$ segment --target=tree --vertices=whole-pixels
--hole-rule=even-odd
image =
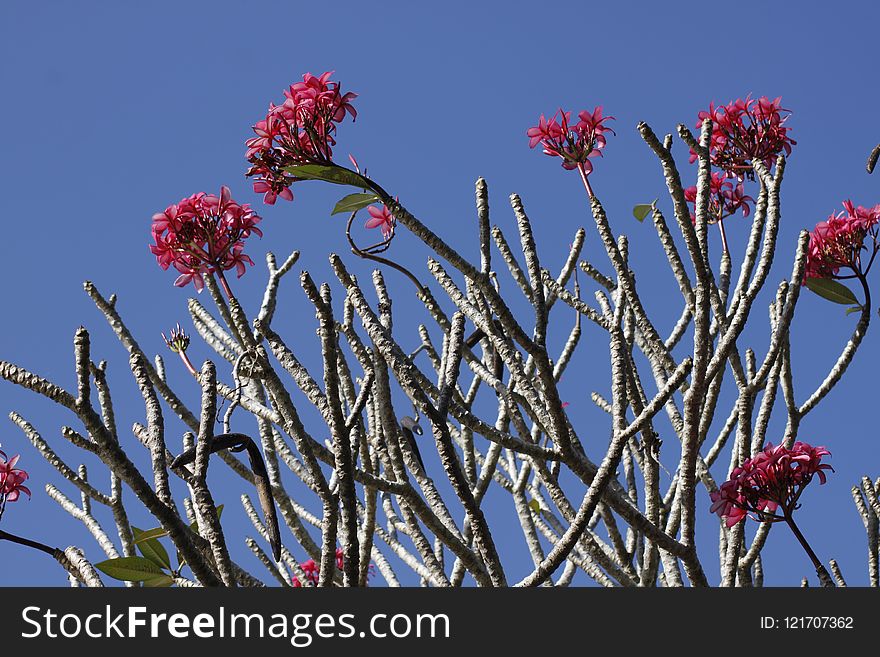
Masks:
[[[475,186],[480,262],[470,262],[351,161],[353,170],[333,160],[337,124],[355,115],[354,99],[326,74],[294,83],[256,126],[247,153],[255,189],[268,204],[293,199],[292,184],[311,179],[360,190],[342,197],[333,213],[349,213],[346,235],[353,254],[380,264],[371,281],[377,304],[336,253],[329,256],[339,293],[303,272],[299,282],[314,308],[324,371],[314,376],[273,326],[279,285],[299,259],[296,251],[281,264],[268,253],[268,280],[257,316],[248,317],[224,273],[243,275],[254,262],[243,251],[261,219],[249,205],[234,201],[228,189],[192,195],[153,217],[151,248],[161,268],[179,271],[175,285],[208,289],[214,310],[191,298],[188,307],[196,334],[233,368],[230,383],[222,381],[210,360],[197,369],[187,354],[191,339],[179,325],[164,340],[202,389],[199,412],[188,408],[166,380],[163,358],[151,362],[109,298],[87,281],[85,289],[130,355],[129,367],[143,397],[146,419],[132,430],[151,455],[151,473],[140,472],[120,440],[104,362],[93,361],[88,331],[80,327],[74,339],[77,385],[75,394],[13,363],[0,362],[0,376],[71,410],[85,430],[61,429],[69,443],[98,457],[110,474],[109,494],[92,485],[85,468],[71,469],[24,417],[11,416],[41,454],[83,495],[80,506],[49,483],[47,493],[89,529],[108,559],[94,565],[78,547],[61,550],[1,531],[0,538],[50,553],[80,584],[101,585],[101,574],[151,586],[261,585],[234,560],[207,477],[214,454],[255,489],[261,511],[243,494],[243,506],[274,557],[251,537],[246,544],[281,585],[366,585],[374,569],[390,586],[402,583],[388,553],[430,586],[460,585],[468,577],[480,586],[568,584],[578,570],[603,586],[705,586],[711,582],[699,558],[695,529],[701,499],[720,517],[721,585],[761,585],[761,552],[775,523],[784,522],[801,542],[823,586],[844,583],[833,559],[828,571],[793,518],[804,489],[815,478],[825,482],[829,450],[798,440],[799,425],[841,380],[867,330],[872,310],[867,275],[876,254],[880,206],[865,208],[846,201],[842,212],[800,234],[790,277],[778,285],[772,303],[764,358],[743,344],[776,251],[785,162],[794,144],[779,99],[741,99],[699,114],[699,138],[682,124],[677,131],[697,166],[697,185],[686,188],[671,151],[672,134],[661,141],[645,122],[637,130],[660,164],[675,218],[668,223],[659,201],[634,207],[638,221],[651,217],[680,295],[681,317],[665,339],[643,304],[626,236],[617,236],[589,178],[611,131],[601,107],[579,113],[577,123],[563,110],[528,130],[529,143],[578,173],[611,268],[607,274],[581,256],[587,231],[578,229],[559,273],[544,268],[523,201],[511,195],[524,265],[499,227],[490,225],[488,186],[481,178]],[[792,374],[789,335],[803,286],[859,315],[851,338],[821,385],[799,403]],[[599,458],[590,457],[558,385],[580,345],[584,319],[608,336],[596,362],[610,361],[610,395],[591,394],[611,422]],[[510,494],[534,568],[519,582],[509,581],[504,556],[483,503],[491,486]],[[418,349],[408,351],[397,334],[384,272],[394,269],[412,281],[432,329],[420,325]],[[392,259],[392,242],[401,227],[420,239],[429,255],[428,269],[447,298],[440,302],[416,274]],[[878,585],[878,483],[865,477],[853,495],[868,532],[870,583]],[[723,220],[738,212],[751,219],[748,247],[737,263],[727,244]],[[3,454],[0,487],[3,503],[17,500],[27,475]],[[130,525],[122,493],[127,487],[156,520],[146,531]],[[382,239],[362,248],[353,237],[355,219],[364,208]],[[314,515],[291,490],[281,464],[320,501],[321,516]],[[164,418],[170,412],[188,427],[180,450],[172,449]],[[111,508],[120,547],[91,512],[92,502]],[[553,353],[547,333],[573,314],[561,351]],[[309,559],[301,562],[283,544],[276,507],[282,521]],[[317,411],[324,424],[307,428],[297,401],[300,392]],[[709,224],[718,225],[723,249],[716,267],[709,258]],[[421,456],[435,448],[446,482],[437,485]],[[768,435],[770,417],[781,410],[787,426],[775,446]],[[721,410],[722,385],[729,375],[736,398],[726,417]],[[722,454],[730,455],[720,487],[711,471]],[[594,286],[595,306],[581,298],[581,274]],[[511,281],[501,281],[493,264],[493,242]],[[172,491],[174,478],[184,481],[189,494],[178,505]],[[528,300],[529,314],[513,312],[517,294]],[[675,464],[668,487],[661,486],[665,460]],[[743,530],[749,516],[761,524],[752,539]],[[859,282],[862,301],[841,280]],[[162,540],[177,550],[173,562]],[[233,454],[247,451],[247,465]]]

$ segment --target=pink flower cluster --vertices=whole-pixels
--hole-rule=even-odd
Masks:
[[[396,223],[395,219],[387,207],[383,204],[382,209],[372,205],[367,208],[370,218],[365,222],[365,227],[369,229],[376,228],[380,228],[383,238],[387,240],[392,237]]]
[[[866,274],[878,250],[878,222],[880,222],[880,203],[872,208],[854,207],[851,200],[843,201],[844,211],[832,215],[825,221],[818,223],[811,233],[805,274],[805,278],[835,278],[841,268],[848,268],[862,275]],[[862,251],[866,250],[864,243],[868,235],[873,239],[867,264],[863,268]]]
[[[149,247],[163,270],[173,265],[180,274],[173,285],[182,287],[191,282],[200,292],[204,285],[203,276],[235,268],[239,277],[245,273],[245,263],[253,265],[251,258],[243,253],[244,240],[252,234],[263,236],[256,224],[262,219],[246,204],[240,204],[232,200],[229,188],[224,186],[219,197],[201,192],[184,199],[152,217],[152,236],[155,243]]]
[[[319,564],[316,564],[313,559],[309,559],[300,565],[307,578],[313,585],[317,585],[319,580],[320,570]],[[343,570],[344,561],[343,552],[341,548],[336,548],[336,565],[339,570]],[[292,586],[298,588],[304,586],[296,576],[292,577]],[[374,566],[371,563],[369,567],[370,574],[372,574]]]
[[[6,502],[13,502],[18,500],[21,493],[26,493],[30,498],[31,494],[29,489],[23,485],[28,478],[28,473],[23,470],[15,468],[20,456],[16,455],[8,460],[6,454],[0,449],[0,514],[2,514],[2,509]]]
[[[615,117],[603,115],[603,107],[597,106],[593,112],[581,111],[578,115],[579,122],[571,126],[571,112],[566,112],[561,109],[548,121],[542,113],[538,125],[527,130],[530,148],[541,145],[545,155],[562,158],[562,167],[570,171],[582,166],[586,175],[592,171],[592,164],[588,159],[601,155],[606,145],[605,132],[615,133],[603,123]]]
[[[712,132],[710,146],[710,156],[713,165],[724,171],[730,176],[742,178],[744,174],[751,177],[752,161],[757,159],[769,167],[780,153],[790,154],[792,145],[797,143],[788,136],[790,129],[784,125],[790,115],[790,111],[781,107],[781,98],[770,101],[766,96],[753,100],[749,95],[745,100],[739,99],[719,107],[711,103],[708,111],[699,112],[696,126],[699,130],[706,117],[712,120]],[[689,161],[694,162],[698,156],[692,150]]]
[[[744,461],[742,465],[734,469],[729,480],[722,484],[718,490],[710,493],[712,504],[710,511],[726,519],[726,525],[731,528],[750,514],[759,521],[774,521],[783,520],[785,516],[774,515],[777,508],[782,507],[784,515],[789,516],[798,506],[797,501],[804,489],[816,474],[822,484],[826,483],[825,469],[833,470],[830,465],[821,463],[822,457],[831,454],[824,446],[814,447],[798,440],[790,449],[780,445],[774,447],[771,443],[755,456]]]
[[[288,200],[294,199],[289,186],[297,179],[283,168],[299,164],[328,164],[332,162],[332,148],[335,144],[336,125],[348,114],[355,120],[356,111],[351,102],[357,95],[350,92],[342,94],[339,83],[330,81],[331,71],[316,77],[308,73],[303,76],[303,81],[293,84],[284,92],[285,100],[281,105],[270,104],[267,116],[252,127],[256,136],[246,141],[247,151],[246,156],[251,165],[246,176],[255,177],[254,191],[264,194],[264,203],[274,204],[278,197]]]
[[[741,209],[744,217],[749,216],[751,209],[747,203],[754,202],[753,198],[744,194],[743,182],[738,181],[736,185],[729,181],[724,174],[717,172],[711,172],[708,223],[715,223],[734,214]],[[692,186],[684,190],[686,200],[691,206],[691,221],[696,222],[695,211],[697,192],[697,186]]]

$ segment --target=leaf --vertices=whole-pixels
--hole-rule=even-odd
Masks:
[[[301,179],[316,180],[320,180],[336,184],[349,185],[365,189],[371,188],[368,181],[362,176],[345,168],[333,165],[331,166],[311,164],[295,165],[283,168],[283,170]]]
[[[807,278],[805,283],[806,287],[818,295],[837,304],[848,305],[854,304],[859,305],[859,303],[853,292],[848,288],[836,280],[816,278]]]
[[[144,582],[148,580],[156,580],[160,576],[165,574],[160,567],[148,559],[142,557],[133,556],[110,559],[94,564],[96,568],[113,578],[124,581],[133,581]]]
[[[633,211],[633,215],[638,221],[642,222],[646,217],[653,209],[653,203],[651,204],[638,204],[634,206]]]
[[[151,539],[161,538],[167,536],[168,532],[162,528],[155,528],[148,530],[138,530],[133,527],[133,529],[135,536],[134,544],[137,545],[142,542]]]
[[[863,308],[860,306],[855,306],[846,309],[845,314],[848,315],[859,312],[863,311]]]
[[[154,578],[143,580],[143,586],[149,588],[156,588],[169,587],[174,584],[174,578],[167,574],[163,574]]]
[[[171,569],[171,564],[169,556],[166,550],[156,537],[138,541],[144,532],[132,525],[132,529],[138,549],[144,557],[159,566],[163,568]]]
[[[531,499],[528,503],[529,508],[536,514],[540,514],[541,509],[540,504],[537,499]]]
[[[379,200],[374,194],[368,193],[354,193],[346,196],[337,202],[330,216],[340,213],[357,211]]]

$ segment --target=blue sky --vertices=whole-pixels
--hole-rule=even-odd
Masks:
[[[748,94],[782,96],[797,143],[787,168],[779,249],[768,287],[789,275],[797,232],[823,219],[847,197],[864,206],[880,202],[880,182],[864,173],[864,159],[880,138],[875,119],[880,93],[874,72],[877,7],[867,2],[807,3],[738,2],[718,17],[705,3],[572,3],[566,6],[508,2],[359,3],[342,0],[327,8],[283,2],[3,3],[0,7],[0,184],[6,229],[0,356],[73,387],[72,336],[81,323],[93,333],[93,358],[108,359],[122,438],[143,465],[146,456],[127,428],[144,415],[123,351],[81,288],[90,279],[105,294],[118,293],[119,309],[148,353],[164,352],[159,332],[187,319],[186,300],[194,290],[172,288],[173,274],[161,271],[147,249],[150,215],[184,196],[229,185],[236,199],[257,205],[266,237],[247,247],[257,264],[234,288],[248,309],[258,304],[265,278],[264,252],[303,251],[297,269],[308,269],[318,281],[331,280],[326,254],[346,252],[342,220],[328,214],[340,191],[317,184],[300,184],[295,201],[265,208],[245,180],[244,141],[270,101],[305,72],[335,70],[345,89],[357,92],[358,121],[340,127],[337,155],[353,152],[379,182],[436,231],[469,256],[477,256],[472,187],[478,175],[488,179],[494,222],[511,232],[514,223],[505,197],[520,193],[534,224],[545,263],[557,268],[577,227],[592,224],[576,175],[527,147],[524,131],[543,113],[604,105],[616,131],[591,180],[617,231],[627,232],[644,299],[668,328],[681,308],[651,225],[636,223],[629,212],[634,204],[658,198],[671,216],[659,166],[634,129],[644,119],[662,136],[681,122],[693,125],[698,109]],[[800,438],[830,447],[835,471],[826,487],[812,486],[803,499],[801,527],[822,559],[837,558],[851,584],[867,583],[865,536],[849,492],[862,475],[880,476],[880,455],[874,418],[879,337],[870,330],[858,357],[841,384],[803,424]],[[34,499],[9,505],[2,528],[49,544],[82,544],[94,558],[100,551],[83,528],[42,492],[46,481],[75,494],[41,459],[14,425],[3,419],[0,442],[30,473]],[[809,293],[800,302],[792,340],[799,401],[815,388],[845,343],[856,319]],[[589,402],[590,390],[607,391],[608,372],[602,334],[588,331],[582,351],[562,382],[574,422],[597,460],[608,422]],[[57,431],[74,419],[34,395],[0,384],[0,411],[19,410],[67,459],[78,462]],[[61,569],[41,554],[1,542],[2,585],[63,585]],[[211,476],[237,559],[258,571],[241,538],[253,534],[236,498],[248,489],[217,464]],[[277,327],[296,349],[315,353],[313,314],[293,275],[284,287]],[[812,568],[788,532],[774,530],[764,555],[767,584],[797,584]],[[512,581],[527,572],[530,563],[507,500],[492,497]],[[415,321],[425,321],[407,284],[390,273],[400,340],[416,346]],[[703,499],[699,526],[707,572],[717,581],[717,524]],[[404,233],[391,252],[428,279],[422,245]],[[726,223],[734,254],[742,251],[748,223],[736,217]],[[764,352],[766,294],[757,305],[756,351]],[[596,234],[588,232],[586,256],[608,271]],[[199,394],[181,372],[170,373],[193,406]],[[680,143],[675,150],[685,176],[695,176]],[[571,320],[565,316],[552,339],[562,340]],[[346,256],[353,270],[365,276],[371,268]],[[198,363],[210,353],[198,344],[190,353]],[[169,421],[170,445],[182,429]],[[777,442],[783,427],[774,422],[769,435]],[[102,470],[92,464],[96,482],[105,487]]]

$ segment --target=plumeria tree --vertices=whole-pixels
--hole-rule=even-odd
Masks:
[[[525,131],[530,148],[540,147],[583,187],[593,223],[576,231],[560,271],[546,269],[521,197],[510,196],[521,253],[490,219],[488,183],[477,180],[475,231],[480,257],[473,262],[451,247],[428,219],[421,220],[350,157],[342,162],[336,155],[338,125],[356,117],[355,98],[327,73],[296,81],[254,126],[245,153],[254,190],[266,204],[294,200],[293,188],[314,180],[346,190],[332,211],[349,215],[344,234],[353,256],[377,263],[371,281],[358,280],[339,254],[329,254],[336,281],[319,283],[302,271],[299,283],[314,309],[322,371],[310,371],[289,341],[274,328],[279,287],[299,258],[296,250],[282,262],[267,253],[268,279],[257,312],[248,315],[226,272],[251,272],[252,237],[272,234],[251,205],[232,199],[229,188],[193,194],[153,216],[150,249],[161,268],[177,270],[175,286],[207,291],[210,302],[188,300],[191,329],[178,324],[164,338],[174,360],[145,353],[110,297],[88,281],[85,290],[129,354],[129,368],[142,397],[145,418],[131,430],[150,455],[150,470],[140,471],[122,438],[104,361],[95,359],[85,327],[74,338],[76,390],[70,391],[18,365],[0,361],[0,376],[70,410],[77,424],[60,432],[74,447],[95,456],[109,472],[109,493],[60,457],[38,428],[16,413],[10,415],[36,449],[82,497],[78,504],[48,481],[46,493],[90,531],[98,546],[56,548],[1,530],[0,540],[49,553],[67,570],[71,583],[100,586],[109,578],[150,586],[261,586],[260,576],[234,561],[230,545],[244,541],[274,581],[286,587],[421,583],[431,586],[567,585],[579,571],[601,586],[760,586],[765,575],[761,555],[775,525],[785,525],[804,548],[804,563],[825,587],[846,583],[832,555],[816,555],[794,513],[828,477],[833,437],[800,436],[800,424],[842,380],[867,331],[872,311],[868,274],[876,254],[880,206],[862,207],[845,200],[843,210],[799,235],[789,277],[770,290],[770,268],[777,251],[785,165],[795,143],[780,99],[746,97],[698,113],[697,134],[680,124],[676,133],[691,151],[689,164],[675,162],[671,134],[661,140],[645,122],[637,127],[667,186],[670,200],[635,206],[638,221],[650,218],[675,281],[667,302],[681,306],[679,319],[666,335],[645,308],[636,276],[655,276],[629,259],[628,216],[610,222],[595,171],[614,131],[601,106],[576,113],[561,109]],[[852,336],[816,390],[798,390],[792,373],[790,333],[803,287],[859,315]],[[578,349],[587,349],[599,368],[610,362],[607,391],[590,397],[609,419],[604,427],[577,425],[558,385]],[[242,504],[259,538],[229,533],[207,475],[222,463],[243,480]],[[509,536],[499,541],[495,508],[485,504],[491,488],[502,491],[515,513],[533,566],[519,581],[510,578]],[[869,581],[878,586],[878,482],[866,476],[852,492],[867,532]],[[403,275],[425,310],[418,329],[396,323],[386,277]],[[24,492],[27,474],[0,452],[0,514]],[[394,239],[403,229],[420,240],[428,271],[413,271],[395,260]],[[695,528],[699,522],[718,522],[719,574],[705,570]],[[200,407],[190,408],[165,376],[168,367],[183,368],[200,391]],[[723,223],[739,213],[735,230],[749,233],[743,254],[731,250]],[[608,262],[590,263],[582,254],[588,232],[599,237]],[[195,336],[216,353],[215,359],[195,364],[187,353]],[[137,528],[128,519],[131,504],[143,506],[155,520],[152,528]],[[582,345],[583,322],[594,324],[607,338],[600,344]],[[718,263],[710,259],[710,224],[718,225],[722,249]],[[770,296],[768,329],[753,312],[764,290]],[[113,527],[102,525],[91,510],[94,503],[112,510]],[[175,415],[188,429],[175,436],[165,426]],[[558,348],[547,336],[561,325],[567,337]],[[314,426],[303,418],[306,401],[322,420]],[[781,434],[769,430],[774,413],[785,420]],[[361,220],[372,244],[360,245]],[[721,392],[732,381],[732,404]],[[748,346],[760,334],[767,343]]]

